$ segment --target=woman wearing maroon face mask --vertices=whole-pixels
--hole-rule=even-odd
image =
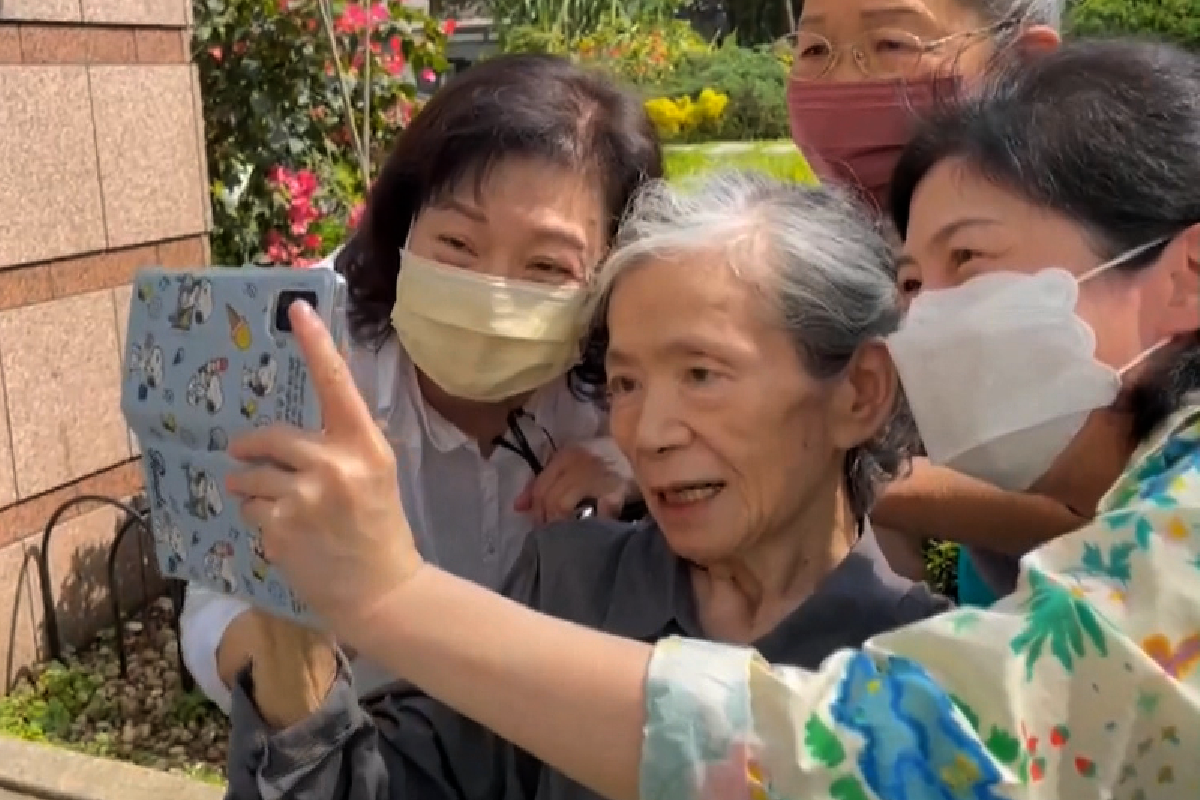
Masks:
[[[1034,52],[1054,49],[1060,41],[1057,30],[1066,0],[805,0],[798,21],[787,97],[793,139],[821,178],[856,185],[866,200],[885,211],[891,174],[920,113],[981,76],[994,56],[1018,48]],[[1003,541],[998,549],[1008,555],[992,557],[985,548],[976,560],[965,554],[960,561],[959,601],[983,606],[1010,589],[1000,575],[989,581],[988,566],[995,562],[997,573],[1010,571],[1012,558],[1032,545],[1077,528],[1080,520],[1074,513],[1043,497],[1004,492],[917,459],[912,476],[892,484],[880,500],[875,513],[880,544],[895,570],[913,579],[924,578],[923,542],[931,537],[983,548]],[[910,299],[921,287],[911,267],[901,266],[897,279],[902,293]]]
[[[821,177],[854,183],[882,210],[886,205],[886,193],[892,170],[910,135],[915,116],[938,98],[952,93],[962,81],[980,76],[993,55],[1013,46],[1041,49],[1057,47],[1059,39],[1056,29],[1066,0],[805,0],[793,42],[794,53],[787,97],[793,138]]]

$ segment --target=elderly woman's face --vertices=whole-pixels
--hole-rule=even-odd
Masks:
[[[608,311],[610,342],[606,361],[609,378],[612,435],[629,460],[652,513],[676,554],[702,564],[733,557],[775,531],[786,530],[819,491],[835,493],[840,480],[843,428],[837,419],[838,391],[809,377],[802,368],[793,343],[759,293],[725,266],[720,255],[699,254],[641,264],[617,280]]]
[[[454,189],[430,203],[418,216],[410,233],[409,247],[414,253],[440,263],[496,277],[513,278],[552,284],[584,283],[606,247],[607,222],[602,198],[595,181],[581,172],[538,160],[511,158],[494,165],[480,184],[474,175],[465,176]]]
[[[795,79],[840,82],[921,77],[944,72],[948,66],[956,72],[972,76],[980,73],[991,51],[985,20],[976,12],[952,0],[806,0],[798,26],[792,73]]]

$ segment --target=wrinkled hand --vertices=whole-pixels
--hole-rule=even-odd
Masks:
[[[321,706],[337,675],[336,648],[331,634],[313,630],[262,611],[253,609],[246,612],[246,624],[250,627],[252,638],[249,654],[254,688],[254,701],[264,720],[274,729],[287,728],[311,714]]]
[[[534,478],[514,503],[514,511],[529,513],[538,525],[574,517],[576,506],[585,499],[590,498],[597,501],[599,515],[616,518],[632,491],[632,482],[605,459],[576,444],[555,452],[542,472]]]
[[[422,564],[400,501],[393,451],[365,405],[335,344],[317,315],[303,302],[293,302],[288,311],[296,341],[306,360],[323,414],[324,431],[317,433],[282,424],[257,429],[230,442],[229,455],[251,465],[230,475],[227,488],[242,499],[241,514],[247,523],[261,531],[265,557],[280,568],[298,594],[326,621],[351,643],[365,631],[372,611],[419,570]]]

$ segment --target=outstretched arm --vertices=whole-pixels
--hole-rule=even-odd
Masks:
[[[1056,500],[1040,495],[1008,492],[946,468],[932,465],[925,459],[915,459],[911,475],[889,485],[872,512],[872,520],[879,525],[917,539],[933,538],[981,547],[1018,557],[1059,536],[1077,529],[1088,521]]]

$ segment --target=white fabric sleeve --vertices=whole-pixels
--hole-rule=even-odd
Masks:
[[[239,598],[214,591],[195,584],[189,584],[180,623],[183,660],[202,692],[228,715],[232,704],[231,689],[221,680],[217,662],[217,651],[226,630],[235,618],[250,608],[249,604]]]

